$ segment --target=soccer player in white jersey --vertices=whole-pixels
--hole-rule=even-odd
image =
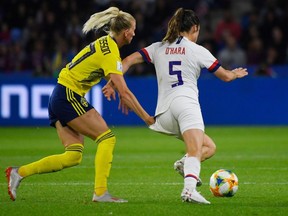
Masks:
[[[197,78],[198,80],[202,68],[206,68],[221,80],[228,82],[248,75],[246,69],[241,68],[237,68],[232,71],[224,69],[213,55],[205,48],[196,44],[198,38],[200,27],[200,23],[199,19],[193,11],[179,8],[170,20],[168,24],[168,30],[162,42],[157,42],[130,55],[123,60],[123,71],[127,71],[132,65],[144,62],[153,63],[156,70],[158,85],[158,95],[157,106],[155,116],[156,120],[155,124],[149,126],[150,129],[165,134],[174,135],[183,140],[186,146],[186,155],[180,160],[175,163],[175,168],[182,172],[184,177],[184,187],[181,194],[181,198],[183,202],[190,202],[210,204],[196,189],[197,180],[199,181],[201,162],[214,155],[216,147],[213,141],[204,131],[204,125],[200,105],[198,99]],[[115,95],[109,86],[105,86],[102,91],[109,101],[111,96],[115,99]],[[127,111],[126,107],[121,106]]]

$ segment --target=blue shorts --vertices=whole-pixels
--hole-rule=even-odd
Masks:
[[[79,95],[68,88],[60,84],[57,84],[54,89],[51,95],[49,100],[48,109],[50,125],[54,127],[55,127],[55,123],[59,120],[62,125],[62,126],[66,126],[68,122],[84,114],[91,109],[95,108],[90,104],[88,102],[85,98]]]

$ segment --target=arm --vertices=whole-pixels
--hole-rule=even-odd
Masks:
[[[238,78],[241,78],[247,75],[248,75],[247,69],[245,68],[237,68],[231,71],[229,70],[227,70],[220,66],[216,71],[214,74],[220,79],[225,82],[229,82],[234,80]]]
[[[123,74],[125,74],[129,68],[133,65],[138,64],[144,62],[144,60],[142,56],[139,52],[134,52],[134,53],[128,56],[122,61],[123,69]]]
[[[119,96],[123,104],[128,107],[132,110],[148,125],[150,125],[154,123],[154,118],[149,115],[148,114],[143,108],[140,104],[137,99],[134,95],[128,88],[124,79],[122,75],[114,74],[110,74],[110,78],[111,82],[119,94]]]
[[[142,56],[139,52],[134,52],[134,53],[128,56],[122,61],[123,71],[123,76],[132,65],[137,64],[144,62],[144,60]],[[111,83],[111,78],[107,83],[102,89],[102,91],[104,95],[107,99],[109,101],[111,100],[111,96],[115,101],[116,97],[113,87],[114,89],[113,83]]]

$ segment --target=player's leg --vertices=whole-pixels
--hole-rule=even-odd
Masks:
[[[215,154],[216,150],[216,146],[213,140],[206,134],[204,134],[204,140],[202,148],[201,162],[202,162],[210,158]]]
[[[96,202],[128,202],[125,200],[113,197],[108,193],[107,182],[110,173],[113,157],[113,153],[116,141],[115,135],[113,133],[108,127],[105,121],[101,116],[95,109],[91,109],[85,114],[75,119],[67,124],[82,134],[89,137],[94,140],[98,144],[97,149],[95,157],[95,181],[93,198],[92,200]]]
[[[190,188],[196,188],[197,181],[199,177],[200,173],[200,164],[201,152],[204,136],[204,134],[202,130],[196,129],[190,129],[188,130],[187,130],[183,133],[183,137],[186,147],[187,156],[185,157],[184,164],[184,178],[185,186],[186,186]]]
[[[49,115],[52,123],[55,115],[61,122],[66,123],[69,127],[81,134],[95,140],[99,137],[101,138],[98,143],[98,149],[96,153],[95,162],[96,175],[95,182],[95,186],[97,189],[97,194],[104,193],[105,189],[107,192],[107,179],[110,171],[112,158],[115,142],[115,136],[110,132],[108,127],[106,123],[99,113],[95,110],[93,106],[87,102],[85,98],[79,95],[67,88],[61,85],[57,85],[54,92],[51,97],[50,103],[51,107]],[[106,198],[108,197],[104,194],[102,195]],[[105,135],[110,134],[107,136]]]
[[[196,184],[199,177],[200,171],[200,163],[203,143],[204,141],[204,125],[200,108],[199,104],[193,100],[186,97],[178,97],[173,100],[170,106],[171,112],[179,129],[178,130],[178,137],[183,140],[186,146],[186,157],[184,157],[184,172],[185,184],[188,187],[193,189],[196,188]],[[181,104],[181,106],[178,105]]]
[[[199,179],[201,166],[201,162],[202,148],[204,140],[204,125],[203,121],[200,107],[197,101],[190,99],[186,97],[177,97],[170,106],[171,111],[179,126],[184,142],[186,146],[186,150],[187,156],[184,161],[184,187],[181,196],[182,200],[188,202],[194,202],[207,204],[211,203],[198,193],[196,189],[196,185]],[[178,105],[181,104],[181,106]]]
[[[216,146],[213,140],[206,134],[204,134],[204,140],[202,148],[201,161],[202,162],[208,159],[214,155],[216,150]],[[184,177],[184,162],[187,155],[186,153],[181,159],[177,160],[174,164],[174,168],[180,175]],[[202,182],[200,178],[199,177],[197,184],[197,186],[201,186],[202,184]]]
[[[206,204],[210,204],[210,202],[205,199],[202,195],[200,195],[196,189],[196,185],[200,175],[201,164],[200,163],[201,153],[204,137],[204,133],[202,130],[198,129],[188,129],[190,130],[186,130],[183,134],[183,138],[186,145],[186,149],[187,155],[184,162],[184,186],[183,190],[181,194],[182,200],[185,202],[193,202]]]
[[[57,132],[60,139],[65,147],[65,152],[61,154],[52,155],[44,158],[38,161],[19,167],[18,173],[23,177],[26,177],[35,174],[39,174],[53,172],[61,170],[65,168],[77,165],[82,161],[83,144],[84,140],[82,135],[67,126],[63,127],[59,121],[57,121],[56,126]]]
[[[65,152],[61,154],[52,155],[41,159],[37,161],[18,167],[8,167],[6,170],[6,175],[8,182],[8,192],[13,202],[16,198],[16,191],[22,179],[31,175],[36,174],[48,173],[63,170],[61,169],[77,165],[81,162],[82,158],[83,144],[83,136],[68,127],[63,127],[58,120],[56,124],[57,131],[60,138],[65,147]]]

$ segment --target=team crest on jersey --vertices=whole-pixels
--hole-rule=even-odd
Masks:
[[[88,103],[86,99],[83,97],[82,96],[80,101],[82,105],[82,106],[87,107],[88,107]]]

